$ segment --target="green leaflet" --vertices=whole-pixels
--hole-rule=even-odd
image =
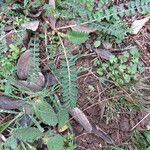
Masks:
[[[54,135],[56,136],[49,137],[47,144],[48,150],[64,150],[64,146],[63,148],[64,144],[64,140],[62,136],[60,135]]]
[[[13,134],[12,132],[13,137],[21,141],[26,142],[31,142],[31,143],[35,141],[36,140],[37,140],[43,136],[41,135],[43,135],[41,131],[40,132],[37,128],[31,127],[24,127],[26,128],[22,128],[14,129]]]
[[[68,39],[72,42],[76,44],[80,44],[85,42],[88,38],[88,36],[89,34],[84,32],[74,31],[69,31],[67,34]]]
[[[10,136],[6,141],[5,143],[5,147],[13,149],[16,149],[17,145],[17,140],[18,139],[14,138],[14,136]]]
[[[30,50],[30,66],[31,66],[29,70],[29,81],[35,81],[37,80],[39,76],[38,76],[40,71],[40,67],[39,69],[40,64],[39,61],[40,63],[39,56],[39,46],[38,39],[34,38],[30,40],[32,41],[31,42],[30,47],[31,47]]]
[[[63,64],[61,69],[60,70],[60,81],[62,85],[63,89],[63,96],[65,104],[65,108],[71,108],[76,107],[77,97],[77,89],[76,85],[77,77],[77,69],[75,68],[73,68],[78,57],[79,56],[73,56],[72,54],[68,54],[67,57],[68,57],[68,61],[62,61]]]
[[[69,116],[67,111],[65,110],[60,110],[58,113],[58,120],[59,128],[63,127],[68,121],[69,120]]]
[[[150,11],[150,1],[148,0],[137,0],[133,1],[130,1],[127,3],[127,7],[126,7],[122,4],[118,5],[120,6],[115,6],[115,5],[106,10],[99,10],[95,13],[91,15],[94,16],[89,18],[95,19],[95,21],[100,21],[106,18],[108,21],[110,17],[112,17],[118,19],[118,17],[128,16],[138,14],[136,13],[148,14]]]
[[[50,125],[54,126],[58,123],[57,116],[53,110],[53,107],[52,109],[51,105],[44,101],[39,101],[35,103],[34,102],[33,106],[35,113],[35,114],[38,118],[39,119],[44,123]]]

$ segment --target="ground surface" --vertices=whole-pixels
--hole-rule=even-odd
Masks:
[[[128,35],[123,44],[130,47],[135,46],[140,50],[140,58],[144,65],[145,70],[144,74],[139,77],[140,80],[135,84],[134,84],[132,92],[126,87],[114,87],[111,83],[104,84],[98,80],[98,76],[95,69],[92,65],[95,55],[94,51],[87,49],[85,45],[80,46],[76,46],[64,41],[64,45],[71,48],[73,53],[78,53],[85,54],[77,62],[75,67],[80,68],[81,66],[89,69],[83,72],[78,75],[77,85],[78,89],[78,100],[77,104],[79,108],[83,111],[91,122],[101,128],[115,141],[116,146],[125,146],[127,149],[132,150],[132,144],[130,138],[134,130],[136,129],[141,131],[145,129],[150,129],[150,115],[146,117],[146,119],[142,120],[147,114],[145,107],[149,110],[150,100],[150,92],[145,89],[150,87],[150,22],[148,22],[136,36]],[[76,150],[110,150],[113,148],[107,144],[101,139],[92,134],[86,133],[82,126],[75,121],[71,119],[71,124],[73,128],[75,135]],[[40,50],[41,66],[43,73],[47,72],[47,61],[45,53],[45,49],[43,49],[44,42],[41,41],[40,46]],[[125,105],[119,103],[121,97],[125,97],[128,102],[132,101],[134,103],[141,103],[141,107],[144,103],[144,107],[139,109],[130,109]],[[109,52],[116,53],[122,49],[122,45],[117,46],[113,45]],[[58,21],[57,26],[62,26],[68,23],[65,22]],[[1,120],[4,121],[12,119],[11,115],[5,120]],[[92,38],[87,42],[91,43],[93,42]],[[112,92],[114,94],[109,94]],[[7,38],[10,39],[10,36]]]
[[[145,117],[147,113],[143,110],[138,111],[138,110],[127,111],[123,108],[119,108],[119,115],[116,120],[110,121],[107,125],[105,117],[105,115],[102,117],[102,112],[105,114],[105,104],[109,101],[115,101],[115,98],[110,99],[112,98],[107,97],[107,90],[109,90],[109,84],[107,88],[99,82],[94,75],[93,76],[90,70],[84,74],[80,75],[79,74],[78,83],[78,88],[79,92],[78,97],[78,105],[86,114],[91,121],[100,127],[110,135],[114,140],[118,146],[122,145],[126,145],[127,148],[132,150],[131,143],[129,143],[129,139],[133,132],[133,131],[130,130]],[[85,133],[83,129],[78,123],[74,122],[73,123],[73,127],[76,134],[77,150],[110,150],[111,148],[102,140],[94,135]],[[144,27],[140,34],[134,37],[131,37],[131,43],[134,43],[134,46],[137,46],[140,50],[141,59],[142,61],[145,65],[145,72],[142,78],[146,77],[145,78],[150,76],[150,50],[149,46],[150,38],[150,33]],[[138,130],[142,130],[146,128],[149,128],[150,124],[150,116],[149,116],[139,124],[136,128]],[[79,59],[78,65],[89,67],[91,66],[92,57],[89,56],[80,60]],[[150,97],[150,93],[147,92],[143,95],[147,97],[147,100],[149,104]],[[146,83],[150,83],[150,79],[146,79]],[[127,45],[130,43],[126,43]]]

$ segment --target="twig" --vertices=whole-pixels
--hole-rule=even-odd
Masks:
[[[150,114],[150,112],[142,119],[133,127],[132,128],[130,131],[134,130],[139,124],[147,118]]]

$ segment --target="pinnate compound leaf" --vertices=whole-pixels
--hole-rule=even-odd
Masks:
[[[68,37],[70,41],[76,44],[80,44],[85,42],[88,38],[89,33],[76,31],[69,31],[67,34]]]
[[[43,123],[54,126],[56,125],[58,121],[56,113],[54,112],[52,107],[47,102],[43,101],[39,101],[37,102],[32,106],[34,106],[34,110],[36,115]]]
[[[12,132],[13,137],[21,141],[26,142],[34,142],[34,141],[39,139],[43,134],[42,133],[39,129],[32,127],[24,127],[26,128],[22,128],[14,129],[13,134]]]
[[[64,150],[64,140],[62,136],[60,135],[55,135],[57,136],[53,136],[49,138],[47,144],[48,150]]]

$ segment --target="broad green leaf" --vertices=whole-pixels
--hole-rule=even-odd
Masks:
[[[13,149],[16,149],[17,145],[17,141],[16,138],[15,138],[12,136],[11,136],[8,138],[7,139],[5,143],[5,147]]]
[[[50,137],[48,140],[47,144],[48,150],[64,150],[64,138],[60,135],[57,135]]]
[[[58,122],[59,128],[63,127],[68,121],[69,120],[69,116],[67,111],[65,110],[60,110],[58,113]]]
[[[89,33],[83,32],[73,31],[69,31],[67,34],[67,36],[71,42],[72,42],[76,44],[80,44],[85,42],[88,38]]]
[[[34,142],[34,141],[39,139],[43,135],[41,131],[40,132],[37,128],[31,127],[24,127],[26,128],[22,128],[14,129],[13,134],[12,132],[13,137],[21,141],[26,142]]]
[[[57,115],[56,114],[53,110],[53,109],[50,105],[50,104],[44,101],[40,101],[36,102],[33,106],[34,106],[34,110],[36,115],[43,123],[54,126],[58,123]]]

